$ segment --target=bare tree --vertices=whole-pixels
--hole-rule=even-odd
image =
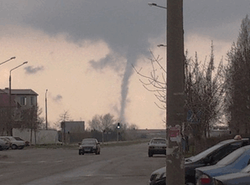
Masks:
[[[64,111],[63,113],[59,115],[59,121],[57,122],[62,122],[69,121],[71,119],[70,116],[69,111]]]
[[[222,59],[218,66],[216,71],[215,68],[214,63],[213,44],[211,47],[211,57],[207,65],[206,59],[204,63],[198,62],[197,53],[194,61],[190,59],[186,60],[185,79],[185,85],[186,103],[185,107],[187,114],[187,122],[186,126],[192,126],[193,134],[200,137],[203,135],[205,137],[209,136],[209,127],[219,120],[223,113],[221,110],[223,110],[224,78],[224,69]]]
[[[104,130],[111,129],[115,122],[114,116],[108,113],[109,114],[101,115],[95,115],[88,123],[91,130],[95,130],[98,131],[103,132]]]
[[[9,122],[8,111],[8,107],[7,109],[5,108],[1,108],[0,111],[0,135],[5,135],[7,131],[8,125],[7,125]]]
[[[223,114],[223,96],[225,92],[224,89],[224,72],[225,72],[223,64],[222,59],[216,68],[214,64],[213,44],[211,44],[211,52],[209,61],[202,62],[198,60],[197,52],[194,60],[192,58],[188,57],[188,53],[186,51],[185,68],[185,111],[187,115],[187,118],[185,126],[187,130],[191,129],[192,134],[198,137],[209,136],[209,127],[214,123],[218,122]],[[151,55],[150,62],[152,70],[149,75],[142,73],[142,69],[138,70],[134,67],[134,69],[141,78],[140,80],[145,89],[153,93],[158,100],[155,104],[161,109],[166,110],[166,81],[165,79],[166,71],[162,64],[164,62],[160,56],[155,57],[151,51]],[[167,118],[163,118],[164,122]]]
[[[42,112],[42,109],[37,105],[38,106],[34,106],[27,108],[21,110],[21,129],[27,128],[30,129],[30,143],[32,143],[32,137],[33,131],[36,132],[36,130],[40,128],[42,123],[40,118],[39,120],[39,118]]]
[[[250,125],[249,120],[250,122],[250,88],[249,84],[250,78],[250,31],[249,33],[250,27],[250,21],[247,15],[242,21],[237,43],[233,43],[231,49],[227,54],[228,58],[228,66],[226,72],[226,94],[225,98],[227,118],[229,121],[229,126],[232,132],[239,134],[248,134],[250,131],[249,127]]]
[[[139,79],[146,90],[150,91],[150,92],[154,93],[155,97],[157,98],[158,102],[155,102],[158,108],[163,109],[161,110],[166,110],[166,70],[163,64],[164,62],[160,56],[155,56],[151,50],[150,52],[150,58],[148,58],[152,69],[149,75],[147,74],[143,74],[142,72],[142,68],[139,70],[138,71],[134,65],[133,67],[134,69],[137,74],[143,78],[141,79]]]

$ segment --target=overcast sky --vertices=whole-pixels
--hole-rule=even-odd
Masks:
[[[81,120],[88,122],[95,114],[102,115],[109,113],[129,124],[135,124],[142,128],[164,128],[163,120],[165,113],[154,104],[157,100],[152,92],[148,92],[139,81],[140,77],[133,71],[132,64],[146,74],[150,73],[149,51],[161,57],[164,64],[166,56],[164,47],[157,47],[158,44],[166,43],[166,10],[161,8],[149,6],[147,0],[76,0],[72,1],[64,0],[0,0],[0,63],[15,55],[16,59],[0,66],[1,75],[0,88],[8,87],[9,70],[26,61],[29,63],[12,72],[12,89],[32,89],[39,94],[38,99],[39,106],[43,111],[42,116],[45,117],[45,93],[48,88],[48,125],[53,126],[63,112],[68,111],[71,118],[76,121]],[[199,59],[203,61],[210,53],[211,40],[214,44],[215,58],[218,62],[223,58],[226,63],[226,53],[237,38],[242,20],[250,11],[250,2],[246,0],[184,0],[184,26],[185,50],[189,50],[189,56],[194,56],[195,52],[198,52]],[[166,0],[150,1],[166,7]]]

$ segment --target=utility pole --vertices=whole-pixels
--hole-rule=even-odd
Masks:
[[[45,122],[46,126],[45,124],[46,127],[46,131],[48,128],[48,124],[47,111],[47,95],[48,89],[46,89],[45,96],[45,118],[46,124]]]
[[[166,160],[166,183],[169,185],[185,185],[184,170],[184,160],[182,151],[181,138],[182,138],[181,134],[184,121],[184,80],[184,41],[183,18],[183,0],[167,0],[167,100],[166,104],[167,106],[166,116],[167,118],[166,129],[167,143],[168,141]]]

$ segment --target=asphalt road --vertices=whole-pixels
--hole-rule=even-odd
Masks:
[[[101,147],[101,155],[90,154],[78,155],[78,148],[60,148],[56,149],[36,148],[31,148],[27,147],[22,150],[14,150],[0,151],[0,185],[57,185],[80,185],[78,184],[90,185],[147,185],[149,180],[150,174],[155,170],[165,165],[165,155],[156,155],[150,159],[147,155],[147,143],[133,145],[125,146]]]

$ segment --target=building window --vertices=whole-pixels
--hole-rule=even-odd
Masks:
[[[31,97],[31,105],[35,105],[34,97]]]
[[[21,97],[20,100],[20,104],[22,105],[26,105],[27,101],[26,102],[26,97]]]

